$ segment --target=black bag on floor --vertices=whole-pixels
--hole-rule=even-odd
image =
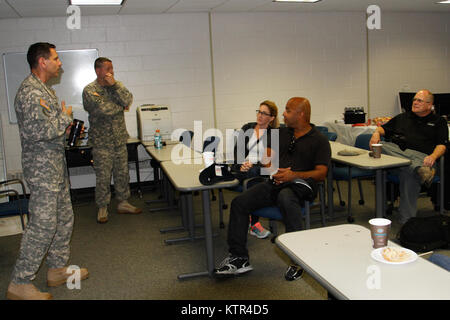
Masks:
[[[402,227],[399,233],[399,240],[401,245],[416,252],[425,252],[441,248],[448,248],[450,245],[450,217],[442,215],[436,215],[428,217],[414,217],[409,219]]]

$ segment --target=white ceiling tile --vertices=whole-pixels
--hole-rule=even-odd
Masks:
[[[180,0],[174,4],[167,12],[173,13],[192,12],[208,12],[228,1],[229,0]]]
[[[0,0],[0,19],[5,18],[16,18],[20,16],[14,11],[12,7],[3,0]]]
[[[151,0],[153,1],[145,0],[133,0],[131,1],[127,0],[125,4],[121,9],[120,14],[153,14],[164,13],[175,4],[179,1],[177,0]]]
[[[394,11],[439,12],[450,12],[450,5],[436,5],[437,0],[322,0],[316,4],[304,3],[275,3],[270,0],[126,0],[122,7],[113,7],[109,6],[99,7],[82,7],[82,15],[115,15],[171,13],[198,12],[275,12],[279,11],[292,12],[337,11],[354,11],[365,12],[369,5],[376,4],[380,6],[381,12]],[[65,16],[69,0],[0,0],[0,18],[58,16]]]

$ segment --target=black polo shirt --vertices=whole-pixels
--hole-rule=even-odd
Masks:
[[[433,113],[431,113],[424,117],[419,117],[414,112],[409,111],[398,115],[382,126],[385,131],[385,138],[390,139],[393,134],[403,135],[406,140],[406,148],[422,152],[428,155],[432,153],[437,145],[445,145],[448,140],[448,128],[446,120],[442,117]]]
[[[291,167],[291,171],[306,171],[313,170],[316,165],[323,165],[328,166],[331,158],[331,150],[329,142],[327,138],[317,130],[314,124],[311,124],[312,128],[308,133],[303,136],[293,140],[294,130],[291,128],[280,128],[279,131],[279,156],[279,167],[284,168]],[[293,145],[291,148],[291,142]]]

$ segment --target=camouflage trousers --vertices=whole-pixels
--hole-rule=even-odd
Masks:
[[[99,208],[108,206],[111,198],[110,186],[111,182],[111,176],[113,177],[115,196],[118,201],[126,200],[130,197],[128,159],[128,154],[126,144],[115,146],[110,148],[100,147],[94,147],[92,151],[93,157],[93,165],[96,176],[96,180],[95,199],[96,203]]]
[[[70,243],[73,227],[74,217],[70,195],[69,181],[61,185],[60,191],[51,191],[46,188],[33,186],[29,186],[30,190],[29,211],[29,220],[23,235],[19,253],[19,257],[16,262],[12,276],[12,281],[17,284],[25,284],[29,283],[34,279],[39,268],[46,254],[46,263],[49,268],[60,268],[66,266],[69,259],[70,251]]]

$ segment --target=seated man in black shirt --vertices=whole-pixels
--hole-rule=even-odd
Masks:
[[[310,121],[311,108],[309,101],[305,98],[293,97],[287,103],[283,114],[285,123],[287,127],[279,129],[278,149],[272,142],[272,154],[278,157],[279,169],[272,177],[274,181],[264,182],[256,185],[235,198],[231,204],[228,234],[229,255],[215,271],[215,275],[234,275],[248,272],[254,269],[250,266],[247,245],[248,221],[251,213],[258,209],[271,206],[279,206],[287,232],[302,230],[301,200],[290,187],[279,188],[280,184],[286,183],[298,179],[312,179],[316,181],[323,181],[326,177],[331,156],[331,149],[327,138],[321,134]]]
[[[416,216],[417,210],[417,201],[421,189],[421,185],[430,186],[435,173],[435,166],[436,160],[444,154],[446,150],[445,144],[448,142],[448,128],[446,120],[433,112],[433,94],[428,90],[424,89],[417,92],[414,98],[411,111],[399,114],[382,126],[377,128],[370,141],[370,145],[380,142],[381,136],[384,136],[386,141],[383,142],[382,153],[409,159],[412,163],[408,166],[393,170],[399,177],[400,183],[399,188],[400,194],[399,215],[400,213],[399,221],[402,225],[411,217]]]

